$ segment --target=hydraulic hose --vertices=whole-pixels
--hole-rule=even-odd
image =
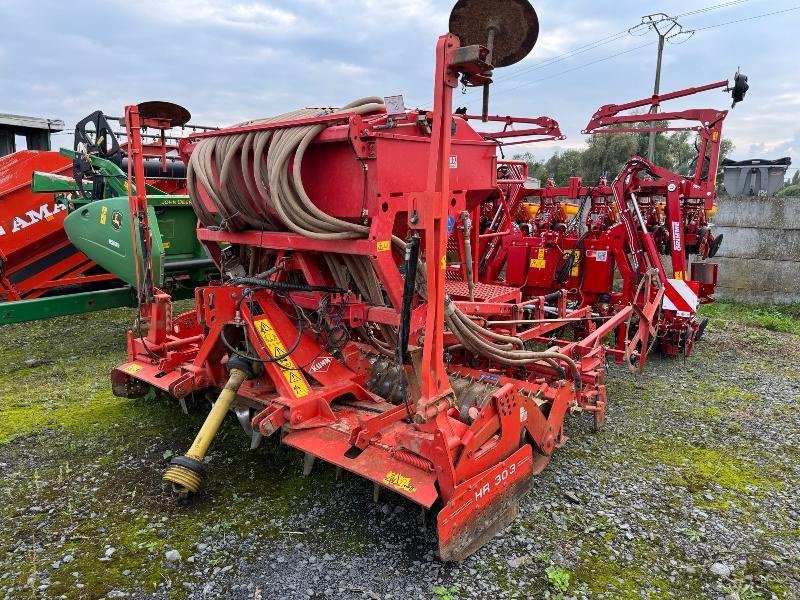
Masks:
[[[463,211],[461,214],[463,225],[465,264],[466,275],[467,281],[469,300],[474,303],[474,291],[473,268],[473,262],[471,242],[471,225],[470,216],[468,211]]]
[[[312,124],[308,125],[290,125],[274,129],[227,136],[215,136],[200,140],[191,156],[187,173],[187,183],[194,208],[201,223],[207,226],[220,226],[233,230],[250,227],[270,231],[289,231],[317,240],[357,239],[368,237],[370,226],[339,219],[322,211],[308,196],[302,181],[303,158],[310,144],[329,125]],[[521,367],[541,360],[557,367],[557,363],[565,363],[571,371],[577,386],[581,384],[575,361],[559,353],[526,351],[520,338],[497,333],[475,323],[448,300],[446,314],[446,324],[464,347],[477,354],[506,365]],[[328,253],[323,255],[338,291],[351,289],[351,282],[368,303],[377,306],[385,306],[383,289],[368,257]],[[340,109],[303,109],[244,124],[275,123],[329,114],[367,114],[383,110],[383,101],[375,96],[354,101]],[[396,328],[379,324],[380,340],[366,327],[357,328],[363,336],[370,339],[380,353],[395,358],[398,339]],[[474,298],[473,274],[469,214],[462,213],[465,236],[466,265],[470,299]],[[420,260],[415,280],[417,292],[423,299],[427,297],[424,264]],[[405,255],[406,243],[393,235],[392,249]],[[247,285],[261,285],[264,281],[241,279]],[[409,340],[403,335],[402,343],[407,344]],[[290,291],[284,283],[281,291]]]
[[[401,312],[400,316],[399,339],[397,351],[398,362],[401,364],[406,363],[409,340],[410,325],[412,304],[416,279],[416,273],[418,266],[418,260],[420,240],[419,234],[415,233],[410,242],[406,245],[405,258],[405,277]]]
[[[507,345],[499,345],[488,341],[482,336],[495,337],[499,335],[473,322],[460,311],[448,297],[445,302],[445,319],[448,327],[465,347],[475,353],[509,366],[524,366],[541,360],[562,362],[568,366],[577,389],[581,389],[582,385],[578,368],[574,360],[563,354],[554,351],[538,352],[526,350],[510,350]],[[513,338],[520,342],[519,338]]]
[[[269,230],[288,230],[312,239],[329,240],[364,238],[369,232],[370,227],[336,218],[319,209],[308,196],[302,183],[301,171],[304,154],[310,143],[327,125],[316,124],[292,126],[232,136],[217,136],[201,140],[192,154],[187,178],[192,201],[201,222],[206,225],[218,224],[213,211],[206,209],[210,203],[222,217],[226,227],[233,230],[248,226]],[[369,303],[380,306],[385,304],[379,282],[367,257],[330,255],[325,257],[337,287],[348,288],[349,278]],[[375,96],[357,100],[337,110],[302,109],[274,117],[250,122],[246,124],[273,123],[328,114],[364,114],[383,110],[383,100]],[[385,352],[391,353],[397,338],[393,328],[384,325],[379,327],[383,341],[377,345]],[[393,246],[402,252],[405,243],[393,238]]]

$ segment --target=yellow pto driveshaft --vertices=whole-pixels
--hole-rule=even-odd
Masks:
[[[207,476],[204,461],[205,456],[225,417],[236,398],[238,390],[244,381],[253,376],[253,370],[249,363],[235,356],[229,362],[229,378],[186,454],[182,456],[176,456],[171,459],[169,467],[163,477],[164,481],[172,484],[173,491],[182,496],[198,492]]]

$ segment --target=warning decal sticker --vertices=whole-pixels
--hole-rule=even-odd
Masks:
[[[286,356],[276,362],[282,369],[282,373],[293,393],[298,398],[304,397],[310,393],[310,389],[304,376],[290,356]],[[273,358],[285,355],[287,352],[286,347],[280,339],[269,319],[265,317],[254,321],[256,330],[268,353]]]
[[[416,492],[416,487],[412,486],[410,477],[407,477],[397,472],[389,471],[384,478],[384,482],[398,489],[411,493]]]

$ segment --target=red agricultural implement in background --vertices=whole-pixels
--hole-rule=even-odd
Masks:
[[[723,238],[713,236],[706,214],[713,208],[723,120],[728,111],[696,109],[675,112],[621,115],[621,112],[717,88],[732,89],[735,103],[743,98],[746,78],[738,74],[733,88],[723,81],[623,104],[601,106],[583,133],[634,132],[696,130],[699,139],[697,161],[692,173],[684,177],[635,156],[628,162],[610,186],[604,178],[594,186],[584,185],[579,177],[572,177],[566,186],[556,187],[551,180],[544,188],[528,189],[521,185],[525,170],[517,160],[501,164],[500,171],[511,174],[496,205],[496,215],[472,240],[477,281],[520,287],[524,298],[533,298],[566,288],[572,306],[589,307],[600,321],[639,301],[642,279],[653,273],[665,295],[652,333],[662,352],[668,355],[689,354],[704,325],[695,315],[699,302],[711,302],[717,275],[717,264],[695,261],[687,271],[688,255],[696,255],[703,261],[714,256]],[[627,352],[627,321],[617,332],[616,356],[621,359]],[[638,348],[635,368],[641,369],[646,348]],[[700,125],[670,126],[674,120],[695,121]],[[458,265],[471,263],[464,251],[458,253]],[[671,256],[671,268],[665,268],[661,255]],[[576,324],[581,335],[583,323]]]

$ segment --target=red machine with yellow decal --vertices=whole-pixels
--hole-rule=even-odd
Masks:
[[[589,187],[573,176],[566,186],[556,187],[551,180],[544,188],[526,189],[515,178],[502,186],[503,198],[497,215],[473,243],[480,251],[476,257],[478,281],[519,287],[525,298],[541,296],[563,288],[567,290],[573,306],[591,307],[596,318],[603,319],[636,302],[641,280],[649,273],[656,275],[665,294],[654,332],[660,350],[667,355],[689,354],[705,325],[695,314],[700,303],[711,302],[717,276],[717,265],[706,261],[717,253],[723,236],[713,236],[708,218],[716,197],[715,179],[719,158],[722,126],[727,110],[703,109],[641,114],[619,114],[648,105],[658,106],[663,102],[718,88],[733,92],[734,104],[742,100],[747,89],[746,77],[737,72],[733,87],[722,81],[618,105],[604,105],[595,114],[583,133],[694,131],[698,134],[697,158],[690,174],[682,176],[637,156],[628,161],[610,186],[605,179]],[[617,358],[625,356],[626,322],[617,332]],[[520,213],[517,208],[533,201],[536,209],[531,217]],[[579,208],[569,217],[564,209],[568,201]],[[673,126],[672,121],[691,121],[699,124]],[[505,170],[519,170],[519,166],[509,161]],[[688,269],[689,256],[699,257]],[[661,255],[671,256],[668,268]],[[463,263],[467,258],[461,253],[458,260]]]
[[[143,327],[127,336],[128,360],[112,372],[113,390],[120,396],[138,396],[152,386],[180,399],[198,390],[222,389],[188,453],[173,458],[164,478],[183,497],[198,491],[207,477],[204,456],[226,413],[233,409],[255,443],[280,431],[282,442],[304,452],[306,474],[318,457],[428,508],[438,507],[439,550],[443,560],[461,560],[472,553],[516,517],[520,498],[562,442],[566,414],[586,412],[600,427],[605,416],[605,337],[636,312],[639,324],[628,348],[648,348],[649,324],[663,291],[645,277],[640,303],[629,305],[598,325],[588,306],[569,311],[565,291],[524,300],[519,288],[446,278],[448,223],[499,196],[496,143],[471,127],[468,118],[452,112],[452,91],[458,84],[489,86],[493,68],[515,63],[531,50],[539,33],[537,15],[525,0],[460,0],[452,11],[449,34],[440,37],[436,46],[433,110],[407,110],[399,97],[361,99],[340,109],[307,109],[187,138],[179,144],[188,166],[188,187],[199,222],[197,234],[220,269],[220,280],[196,290],[196,309],[174,316],[170,297],[152,286],[144,193],[131,193],[129,201],[141,263],[137,277]],[[144,176],[138,156],[142,127],[168,127],[182,111],[163,106],[157,114],[144,105],[126,107],[126,122],[132,144],[131,191]],[[575,321],[585,322],[585,337],[557,340],[555,333]]]

